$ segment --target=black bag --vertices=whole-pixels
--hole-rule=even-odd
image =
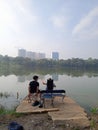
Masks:
[[[19,124],[16,122],[11,122],[8,127],[8,130],[24,130],[23,126]]]

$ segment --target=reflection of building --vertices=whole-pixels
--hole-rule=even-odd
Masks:
[[[33,80],[33,74],[32,73],[28,75],[26,75],[26,80],[31,81],[29,80]]]
[[[52,59],[55,60],[59,60],[59,53],[57,52],[52,52]]]
[[[52,73],[52,79],[54,79],[54,81],[58,81],[58,74],[54,73],[53,75]]]
[[[25,82],[25,76],[24,75],[22,76],[18,76],[18,82]]]

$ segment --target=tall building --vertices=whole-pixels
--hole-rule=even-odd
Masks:
[[[18,56],[21,57],[26,57],[26,50],[24,49],[19,49],[18,52]]]
[[[39,57],[39,59],[44,59],[45,57],[45,53],[38,53]]]
[[[44,59],[46,57],[45,53],[40,53],[29,51],[24,50],[26,49],[19,49],[18,52],[18,56],[21,57],[26,57],[32,59],[30,60],[34,60],[35,58],[35,60]]]
[[[26,53],[26,57],[27,57],[33,60],[34,58],[35,60],[35,55],[36,53],[31,51],[27,51]]]
[[[59,60],[59,53],[57,52],[52,52],[52,59],[55,60]]]
[[[44,59],[45,57],[45,53],[35,53],[35,59],[39,60],[40,59]]]

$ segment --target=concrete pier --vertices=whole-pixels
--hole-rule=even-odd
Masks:
[[[82,107],[81,107],[73,100],[69,97],[66,96],[63,101],[62,103],[62,98],[60,97],[55,97],[54,101],[54,105],[52,107],[51,104],[51,100],[47,99],[46,98],[45,104],[45,108],[39,108],[39,106],[34,107],[33,108],[32,103],[28,103],[27,99],[26,98],[22,101],[18,107],[17,106],[16,112],[21,113],[38,113],[47,112],[48,114],[52,119],[54,124],[61,125],[63,124],[67,126],[72,126],[76,127],[78,126],[82,128],[85,128],[90,126],[90,123],[88,119],[87,114]]]
[[[76,127],[78,126],[82,128],[86,128],[90,126],[90,123],[88,119],[87,114],[83,108],[79,106],[76,102],[69,97],[65,97],[63,104],[61,101],[60,103],[60,97],[56,97],[56,101],[53,103],[55,103],[55,107],[58,107],[59,109],[59,111],[52,112],[48,112],[49,116],[51,116],[52,119],[54,123],[59,125],[64,124],[67,126],[72,126]]]

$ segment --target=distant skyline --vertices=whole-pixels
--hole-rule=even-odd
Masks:
[[[59,52],[59,58],[61,59],[76,58],[81,58],[86,59],[90,57],[98,59],[98,0],[0,0],[0,44],[1,42],[0,49],[0,54],[2,55],[6,55],[14,57],[18,56],[18,49],[22,48],[30,51],[37,52],[45,53],[47,58],[51,56],[52,52]]]

